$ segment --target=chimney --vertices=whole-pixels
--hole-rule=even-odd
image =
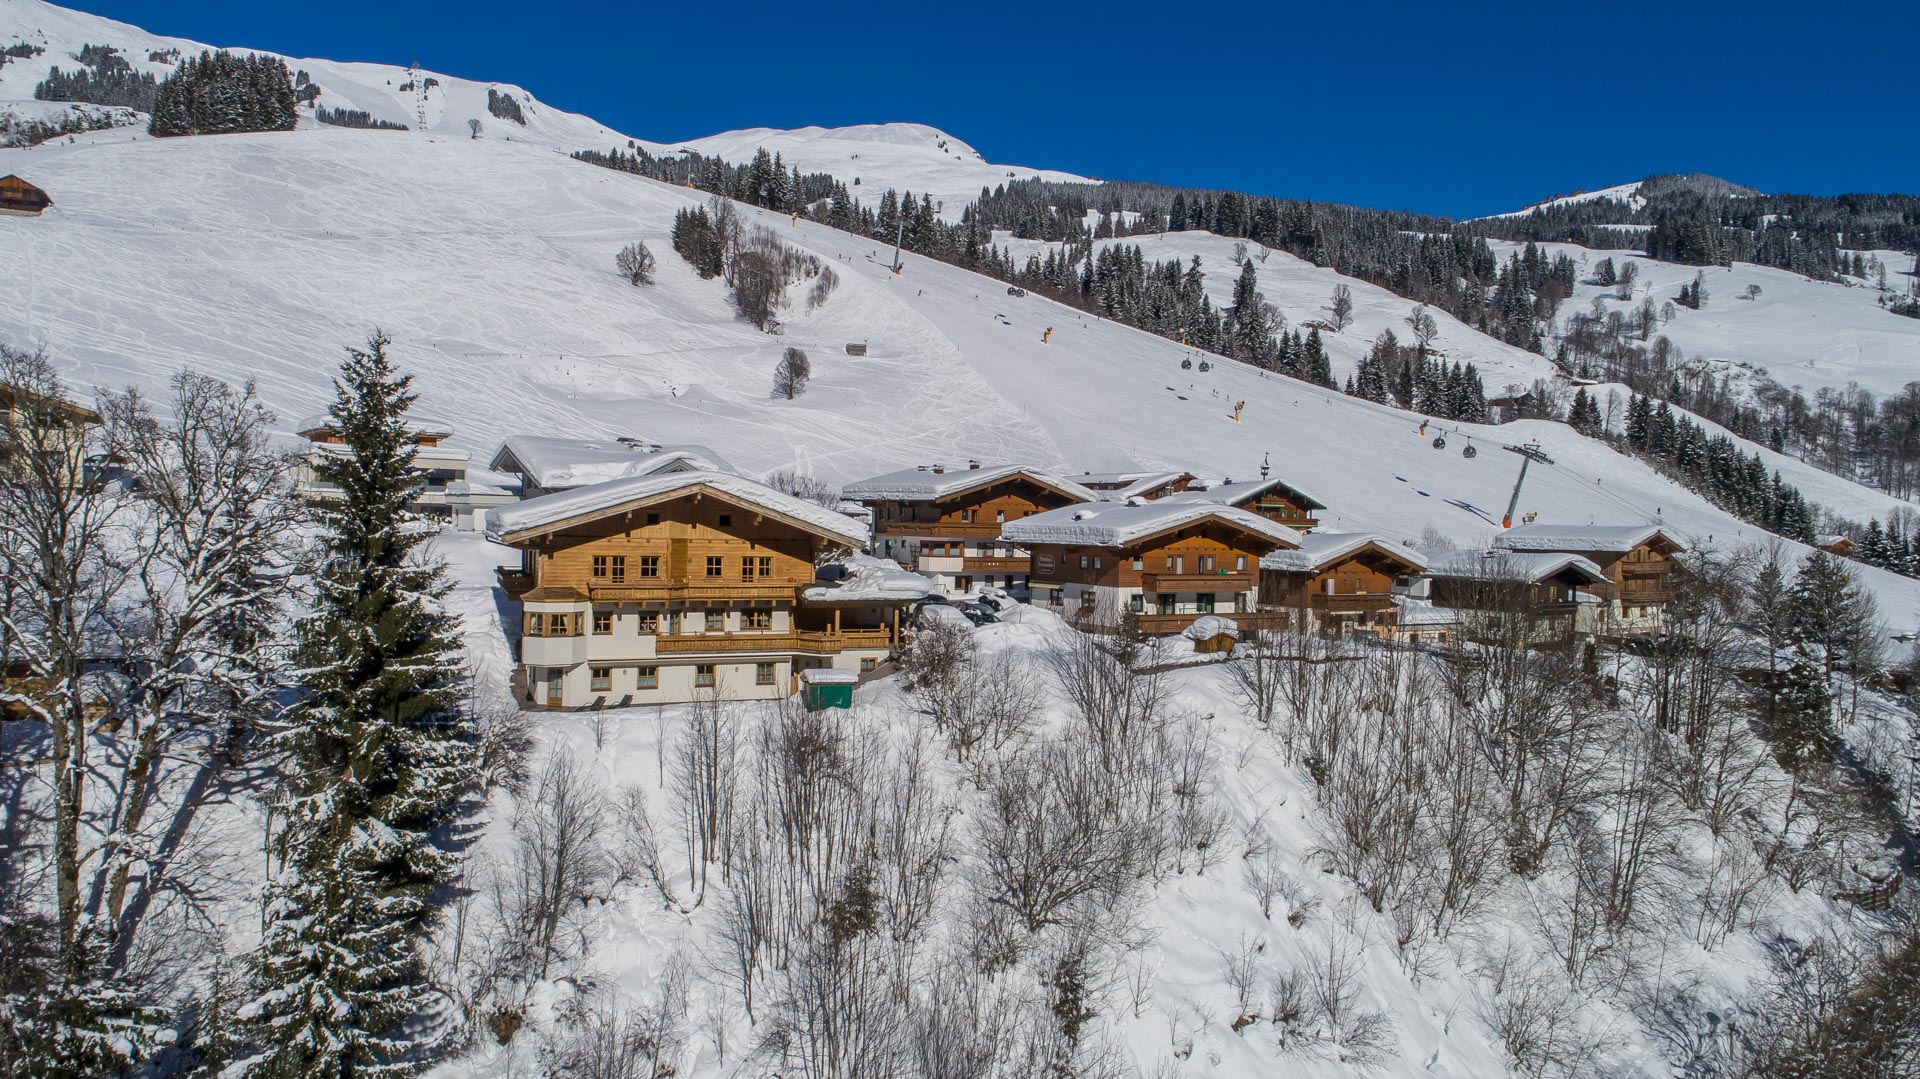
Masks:
[[[935,474],[944,474],[945,470],[946,470],[944,464],[936,464],[932,466],[931,471]]]
[[[981,466],[981,462],[970,458],[968,465],[969,470],[978,470]]]

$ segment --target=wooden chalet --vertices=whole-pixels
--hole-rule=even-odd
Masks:
[[[1275,523],[1297,531],[1305,532],[1318,527],[1317,513],[1327,505],[1297,486],[1279,478],[1264,475],[1258,480],[1237,482],[1229,481],[1211,485],[1201,490],[1191,491],[1189,495],[1253,513]]]
[[[408,418],[407,427],[415,450],[410,472],[420,484],[408,507],[426,516],[449,520],[463,528],[479,529],[487,508],[509,504],[517,499],[514,492],[501,487],[471,482],[468,478],[469,452],[442,444],[454,433],[450,425],[426,419]],[[323,478],[317,466],[325,457],[345,453],[345,440],[329,415],[318,415],[298,423],[296,433],[308,441],[308,451],[296,472],[296,493],[322,503],[336,500],[340,492]]]
[[[876,559],[836,587],[816,583],[815,560],[835,549],[857,549],[869,539],[865,527],[841,514],[729,473],[689,472],[615,480],[497,508],[487,515],[487,536],[522,551],[522,566],[501,579],[508,595],[521,601],[520,677],[523,699],[531,706],[567,708],[689,702],[710,694],[721,700],[782,699],[794,691],[799,673],[815,667],[870,672],[889,656],[899,639],[901,608],[932,591],[932,582],[914,577],[920,587],[891,587],[885,579],[911,576]]]
[[[1182,495],[1130,503],[1099,502],[1056,509],[1005,524],[1002,538],[1032,551],[1032,600],[1094,629],[1116,628],[1130,613],[1142,631],[1152,635],[1180,634],[1206,614],[1230,618],[1244,630],[1263,624],[1258,612],[1260,561],[1269,552],[1299,545],[1301,534],[1248,511]]]
[[[1396,584],[1424,573],[1428,562],[1420,552],[1376,535],[1364,533],[1315,533],[1302,538],[1297,548],[1274,551],[1260,560],[1260,610],[1290,613],[1290,623],[1301,629],[1312,627],[1330,635],[1344,636],[1355,631],[1393,637],[1397,621]]]
[[[873,552],[935,580],[948,594],[961,594],[989,584],[1018,593],[1027,589],[1032,563],[1026,550],[1003,536],[1002,526],[1058,508],[1098,500],[1097,493],[1073,481],[1020,465],[982,466],[977,460],[961,470],[935,464],[877,476],[842,488],[844,497],[864,504],[872,512]]]
[[[663,445],[635,438],[579,439],[548,436],[516,435],[506,439],[487,466],[492,471],[519,477],[524,497],[531,498],[617,479],[690,471],[736,472],[728,462],[707,447],[694,445]]]
[[[1660,527],[1649,525],[1619,526],[1574,526],[1527,524],[1506,531],[1493,540],[1497,550],[1578,555],[1602,569],[1607,581],[1582,589],[1600,600],[1590,624],[1581,625],[1580,630],[1605,634],[1641,634],[1659,631],[1665,609],[1674,596],[1671,580],[1676,556],[1687,547]]]
[[[1084,473],[1071,477],[1075,482],[1097,493],[1101,499],[1111,501],[1125,501],[1131,498],[1157,499],[1188,491],[1197,480],[1193,473],[1178,471],[1140,471],[1112,473]]]
[[[54,202],[44,190],[16,175],[10,174],[0,178],[0,215],[17,216],[39,216]]]
[[[1428,549],[1419,552],[1426,561],[1431,605],[1460,612],[1462,630],[1470,637],[1505,640],[1519,644],[1555,644],[1570,641],[1587,620],[1580,608],[1600,602],[1582,591],[1607,582],[1606,573],[1589,560],[1576,554],[1489,550]]]

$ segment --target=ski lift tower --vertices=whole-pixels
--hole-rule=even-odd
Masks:
[[[901,213],[896,236],[896,249],[891,270],[893,274],[898,275],[902,272],[903,266],[901,258],[901,250],[904,233],[904,221],[905,213],[904,208]]]
[[[1506,445],[1503,449],[1520,455],[1523,459],[1522,465],[1508,505],[1502,519],[1502,528],[1511,528],[1513,517],[1529,465],[1536,460],[1549,466],[1555,462],[1536,445]]]

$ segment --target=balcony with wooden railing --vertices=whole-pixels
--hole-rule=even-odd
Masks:
[[[662,656],[692,654],[793,652],[832,653],[855,649],[887,649],[893,645],[892,633],[887,628],[851,629],[836,632],[807,630],[780,632],[715,633],[680,636],[660,636],[655,639],[655,652]]]
[[[983,556],[964,558],[963,572],[974,574],[1028,574],[1031,568],[1031,558],[1026,556]]]
[[[1150,572],[1142,574],[1142,586],[1147,592],[1162,593],[1212,593],[1249,591],[1257,587],[1253,572],[1230,571],[1209,573],[1162,573]]]
[[[963,539],[997,539],[1001,532],[1002,524],[991,522],[970,523],[958,522],[893,520],[877,522],[874,527],[877,535]]]
[[[532,575],[513,569],[503,567],[497,570],[497,583],[510,601],[518,601],[533,588],[535,583]]]
[[[1171,614],[1149,613],[1137,615],[1136,619],[1141,632],[1150,636],[1168,636],[1183,632],[1196,620],[1209,614],[1232,620],[1244,635],[1263,629],[1281,630],[1287,627],[1288,615],[1283,612],[1245,612],[1217,611]]]
[[[600,602],[650,602],[795,600],[799,589],[806,586],[798,582],[761,578],[751,582],[725,577],[701,578],[630,578],[620,584],[591,584],[587,590],[591,599]]]

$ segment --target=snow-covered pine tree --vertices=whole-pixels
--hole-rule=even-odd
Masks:
[[[1330,361],[1318,329],[1310,330],[1305,342],[1301,363],[1303,377],[1316,384],[1332,388],[1336,385],[1332,375]]]
[[[331,412],[346,451],[318,462],[321,477],[341,491],[340,503],[328,511],[325,559],[312,612],[298,627],[305,696],[279,738],[294,762],[279,853],[282,870],[269,895],[267,932],[259,953],[257,996],[242,1012],[265,1051],[259,1067],[268,1075],[403,1074],[417,1068],[417,1053],[400,1060],[397,1026],[426,1006],[431,996],[415,958],[417,941],[432,919],[431,894],[451,877],[455,857],[434,839],[475,779],[466,719],[461,710],[459,651],[441,602],[446,592],[441,567],[421,550],[430,533],[406,508],[419,483],[408,472],[415,451],[405,416],[416,397],[387,357],[388,338],[377,332],[343,364]]]

